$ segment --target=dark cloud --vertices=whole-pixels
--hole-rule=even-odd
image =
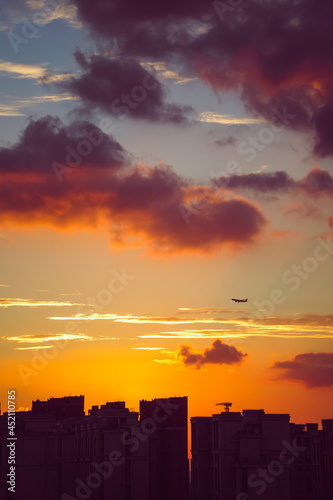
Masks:
[[[315,166],[303,179],[297,181],[292,178],[285,171],[255,173],[239,175],[233,175],[225,177],[221,177],[213,181],[216,185],[224,189],[228,189],[237,191],[252,191],[265,194],[278,193],[282,194],[292,191],[302,192],[313,197],[317,197],[321,195],[331,196],[333,193],[333,178],[329,172],[321,169]]]
[[[323,387],[329,387],[333,386],[333,353],[305,353],[296,355],[295,357],[288,361],[274,363],[273,368],[281,371],[279,378],[304,383],[308,388]]]
[[[309,173],[309,174],[298,183],[299,187],[304,190],[308,194],[314,196],[318,196],[322,194],[331,195],[333,194],[333,178],[329,172],[325,170],[320,169],[319,167],[314,167]]]
[[[87,110],[98,108],[112,116],[117,116],[122,119],[127,116],[136,119],[142,119],[177,124],[185,124],[188,120],[187,116],[193,112],[193,108],[165,102],[165,93],[161,84],[155,77],[150,74],[136,61],[132,59],[128,60],[111,59],[101,55],[94,55],[88,60],[83,53],[77,49],[75,54],[76,59],[84,73],[58,85],[80,98]]]
[[[161,58],[181,62],[187,71],[197,75],[215,89],[232,89],[239,92],[247,109],[255,114],[275,123],[274,108],[281,112],[285,107],[294,117],[284,126],[298,130],[313,131],[313,152],[322,157],[333,154],[331,135],[333,123],[333,70],[331,48],[333,44],[333,5],[331,0],[323,0],[318,8],[317,0],[299,0],[268,2],[264,0],[247,0],[225,11],[222,2],[207,2],[203,0],[161,3],[147,0],[138,4],[133,0],[98,0],[92,3],[87,0],[72,0],[77,6],[80,19],[100,38],[107,41],[119,55]]]
[[[101,225],[109,229],[112,245],[124,246],[143,245],[156,253],[180,253],[184,251],[200,253],[216,250],[225,245],[243,247],[250,243],[260,234],[266,223],[264,216],[256,206],[245,200],[214,195],[213,189],[195,185],[178,175],[169,166],[146,167],[129,164],[129,156],[119,144],[96,127],[86,122],[76,122],[66,127],[57,119],[47,117],[36,121],[31,120],[18,142],[10,148],[0,148],[0,221],[27,225],[44,224],[56,227],[96,227]],[[208,188],[211,196],[204,197],[204,203],[193,212],[190,201],[197,192],[205,193]],[[183,220],[184,209],[188,215],[189,221]],[[89,132],[89,136],[82,134],[82,127]]]
[[[274,192],[278,191],[285,192],[296,186],[296,182],[284,171],[279,171],[275,172],[269,173],[268,172],[244,174],[242,175],[232,175],[227,177],[223,177],[213,180],[217,185],[225,189],[238,190],[249,190],[266,193]]]
[[[96,167],[120,168],[128,162],[128,155],[119,143],[104,133],[95,125],[87,121],[75,121],[66,127],[58,117],[47,116],[36,120],[31,120],[20,136],[18,141],[13,147],[5,148],[0,148],[0,172],[13,173],[17,172],[28,173],[37,172],[54,177],[51,165],[55,160],[64,164],[66,155],[70,155],[73,163],[78,163],[78,155],[81,159],[80,165],[90,165]]]
[[[178,357],[186,366],[192,366],[199,369],[206,364],[220,364],[218,365],[227,364],[238,364],[242,363],[247,355],[233,346],[225,344],[224,342],[217,339],[213,343],[211,347],[204,350],[202,353],[194,352],[191,346],[185,345],[181,346],[179,350]]]
[[[144,0],[138,4],[135,0],[96,0],[93,5],[89,0],[71,0],[77,6],[79,18],[90,28],[93,33],[103,40],[108,40],[121,54],[158,57],[167,56],[172,53],[182,51],[184,47],[190,43],[194,36],[187,31],[193,27],[193,22],[206,22],[210,19],[215,18],[215,14],[211,6],[204,0],[184,0],[180,2],[175,0],[168,2],[156,2],[152,0]]]

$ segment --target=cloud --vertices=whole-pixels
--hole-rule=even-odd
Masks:
[[[247,354],[242,352],[233,346],[228,345],[217,339],[213,343],[211,347],[204,350],[202,353],[193,351],[192,347],[187,345],[182,345],[179,350],[178,357],[186,366],[192,366],[199,369],[206,364],[220,364],[218,365],[227,364],[229,365],[234,364],[239,364],[243,362]]]
[[[168,325],[179,324],[210,323],[228,323],[232,320],[217,318],[179,318],[174,316],[166,317],[138,316],[130,314],[124,315],[120,315],[113,313],[107,313],[103,314],[97,313],[86,314],[82,313],[78,313],[71,316],[52,316],[47,319],[67,321],[70,320],[86,321],[101,320],[111,320],[115,322],[133,324],[164,324]]]
[[[300,326],[317,327],[325,327],[329,328],[333,330],[333,314],[298,314],[293,317],[276,316],[272,317],[257,319],[254,321],[259,323],[273,325],[282,325],[290,327]]]
[[[28,343],[35,343],[52,342],[62,340],[80,340],[91,341],[95,338],[83,334],[74,334],[58,333],[56,334],[47,334],[25,335],[10,337],[1,337],[9,342]]]
[[[197,314],[226,314],[243,312],[242,310],[236,309],[232,309],[215,307],[197,308],[181,307],[177,309],[179,310],[178,314],[191,314],[194,312]]]
[[[110,1],[97,0],[92,7],[90,0],[74,0],[73,3],[77,6],[79,19],[89,27],[94,34],[117,44],[123,53],[134,53],[143,56],[149,54],[155,57],[164,56],[172,50],[182,49],[186,43],[197,38],[200,33],[204,33],[201,28],[206,27],[205,21],[213,15],[212,9],[207,8],[207,3],[202,0],[176,2],[175,0],[167,3],[145,1],[139,5],[133,0],[120,1],[122,0]],[[202,21],[196,26],[193,20]]]
[[[241,125],[256,124],[263,123],[265,120],[260,119],[245,117],[238,117],[234,115],[229,115],[221,114],[214,112],[202,112],[199,116],[199,121],[207,123],[214,123],[228,125]]]
[[[147,324],[152,325],[164,325],[180,329],[139,335],[138,338],[145,339],[197,339],[218,338],[222,339],[231,338],[254,338],[267,339],[274,338],[283,340],[322,339],[333,339],[333,315],[296,315],[292,317],[274,317],[268,318],[238,317],[232,316],[236,311],[228,311],[209,308],[207,309],[193,309],[193,311],[180,311],[177,316],[156,317],[152,316],[138,316],[130,314],[120,315],[113,313],[81,313],[68,316],[51,316],[46,319],[58,321],[96,321],[100,320],[131,325]],[[196,312],[200,317],[184,318],[184,313]],[[231,317],[212,317],[212,314],[224,314],[229,313]],[[212,328],[200,328],[201,325],[216,325]],[[245,310],[240,310],[239,313],[246,314]]]
[[[7,77],[19,79],[33,79],[38,80],[37,84],[41,83],[46,84],[57,84],[65,81],[76,76],[72,73],[55,74],[46,67],[49,63],[43,63],[40,65],[31,65],[19,63],[15,63],[10,61],[5,61],[0,59],[0,73],[4,73]]]
[[[9,148],[0,148],[0,173],[12,174],[19,172],[28,176],[30,187],[36,189],[36,195],[48,178],[52,181],[54,191],[56,191],[57,185],[55,174],[51,164],[55,161],[63,164],[68,154],[68,163],[72,165],[77,163],[78,154],[77,149],[81,140],[87,141],[87,135],[92,134],[93,140],[100,142],[99,147],[92,147],[88,159],[86,154],[81,155],[82,160],[80,166],[84,167],[87,163],[96,168],[100,167],[115,168],[125,164],[127,157],[123,148],[111,137],[103,133],[93,124],[87,121],[75,121],[66,127],[58,118],[47,116],[36,120],[30,119],[28,124],[21,134],[17,143]],[[17,180],[10,191],[5,198],[9,198],[10,194],[14,195],[14,185],[21,184]],[[48,195],[52,198],[52,186],[48,186]],[[38,179],[31,176],[37,173],[41,174]]]
[[[278,171],[276,172],[267,172],[233,175],[218,178],[214,180],[218,186],[224,189],[239,191],[251,191],[267,193],[278,192],[286,192],[297,186],[296,182],[284,171]]]
[[[209,318],[209,312],[207,318],[193,318],[188,323],[193,325],[202,323],[223,325],[223,328],[199,329],[201,328],[189,329],[182,329],[175,331],[167,331],[142,335],[139,337],[144,339],[191,338],[197,339],[210,338],[258,338],[263,339],[268,338],[300,340],[305,338],[312,339],[329,339],[333,338],[333,315],[316,315],[312,314],[298,315],[290,317],[273,317],[263,318],[243,317],[237,318],[233,316],[226,318]],[[179,320],[178,325],[186,324]],[[165,323],[168,324],[177,324],[176,320],[174,323]]]
[[[4,73],[14,78],[18,78],[23,79],[21,78],[32,79],[37,79],[41,78],[47,74],[47,70],[43,67],[40,66],[23,64],[0,60],[0,73]],[[41,66],[44,66],[48,63],[43,63],[45,64]]]
[[[2,223],[22,225],[47,225],[60,228],[79,227],[83,229],[108,228],[112,247],[122,248],[146,246],[152,254],[166,255],[192,252],[203,254],[211,253],[225,247],[240,250],[253,243],[261,233],[267,222],[259,206],[239,197],[225,197],[206,186],[195,186],[191,181],[176,174],[171,167],[161,164],[154,167],[131,164],[131,157],[118,142],[88,121],[75,121],[66,126],[59,119],[48,116],[35,120],[31,119],[15,145],[0,149],[0,206]],[[191,208],[196,207],[202,202],[201,210]],[[184,213],[191,222],[186,223]]]
[[[104,341],[117,340],[113,337],[101,337],[103,336],[94,337],[87,335],[83,333],[72,334],[62,333],[52,333],[50,334],[38,334],[24,335],[8,337],[0,337],[3,341],[15,344],[24,345],[24,347],[21,346],[13,348],[16,350],[32,350],[49,349],[56,346],[53,344],[44,344],[51,342],[53,343],[62,342],[66,344],[70,341],[87,342]],[[31,346],[27,346],[24,344],[32,344]],[[41,345],[35,345],[37,344],[43,344]]]
[[[74,77],[75,75],[76,74],[72,73],[55,74],[50,71],[48,71],[44,76],[40,78],[39,83],[41,83],[45,85],[48,84],[57,84],[61,82],[63,82],[70,79]]]
[[[68,301],[64,302],[54,301],[37,301],[32,299],[12,298],[0,298],[0,306],[5,308],[10,307],[30,307],[34,308],[39,307],[65,307],[82,305],[82,304],[70,302]]]
[[[248,0],[237,5],[232,12],[225,12],[222,16],[223,4],[208,3],[203,0],[161,3],[141,2],[139,7],[135,0],[97,0],[93,3],[88,0],[72,0],[77,7],[79,19],[100,39],[107,40],[112,48],[117,50],[119,55],[130,57],[137,56],[155,59],[180,60],[186,68],[186,76],[197,76],[216,90],[231,90],[239,92],[247,111],[255,116],[272,122],[276,121],[273,111],[286,109],[294,117],[284,126],[297,130],[312,132],[314,154],[323,157],[333,154],[331,135],[333,124],[333,73],[330,47],[333,43],[333,21],[331,0],[323,0],[319,9],[316,0],[291,0],[286,8],[286,2],[267,2],[263,0]]]
[[[333,386],[333,353],[306,353],[297,355],[289,361],[279,362],[275,362],[272,367],[274,369],[282,371],[277,378],[284,379],[303,383],[307,388],[325,387],[329,387]]]
[[[78,21],[77,16],[77,11],[76,6],[66,0],[57,0],[58,5],[55,9],[53,2],[45,2],[45,0],[27,0],[27,4],[30,9],[34,11],[38,11],[40,15],[39,17],[34,14],[35,23],[37,24],[44,25],[48,24],[55,20],[61,20],[65,21],[74,28],[79,28],[83,25]]]
[[[7,104],[9,105],[0,104],[0,116],[24,116],[24,113],[21,112],[16,104]]]
[[[225,189],[243,192],[251,192],[267,194],[277,193],[281,194],[290,193],[302,193],[317,199],[320,196],[332,196],[333,192],[333,178],[328,171],[320,169],[317,165],[302,179],[298,180],[294,180],[289,174],[284,171],[270,172],[264,172],[236,175],[232,175],[218,178],[213,181],[218,187]]]
[[[27,110],[39,104],[42,104],[48,102],[52,102],[73,101],[78,99],[74,96],[68,93],[60,93],[62,94],[51,95],[37,96],[33,96],[28,99],[18,99],[12,96],[6,96],[5,98],[8,103],[0,104],[0,116],[24,116],[27,114],[22,111]]]
[[[108,58],[103,55],[92,55],[89,60],[78,48],[74,55],[83,73],[79,76],[73,77],[57,85],[81,99],[87,112],[97,108],[112,116],[117,116],[122,119],[126,116],[137,119],[177,124],[183,124],[189,121],[187,115],[194,111],[189,107],[165,102],[165,92],[160,82],[143,68],[139,62],[133,59],[116,59]]]
[[[45,349],[50,349],[56,346],[52,345],[47,345],[45,346],[41,346],[23,347],[16,347],[15,350],[26,351],[26,350],[30,350],[37,351]]]
[[[140,350],[157,351],[157,350],[164,351],[165,353],[165,348],[163,347],[132,347],[133,350]]]
[[[184,85],[196,80],[196,78],[192,78],[183,76],[177,71],[168,69],[167,63],[160,61],[156,62],[147,61],[149,62],[142,62],[141,65],[148,70],[153,70],[159,73],[159,78],[166,80],[172,80],[174,84],[180,85]]]

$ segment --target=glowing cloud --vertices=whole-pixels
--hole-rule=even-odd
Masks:
[[[63,302],[59,301],[39,301],[31,299],[15,298],[0,298],[0,306],[5,308],[10,307],[34,307],[32,308],[41,307],[68,307],[73,306],[84,305],[83,304],[66,301]]]
[[[233,115],[226,115],[220,114],[213,112],[202,112],[199,117],[199,121],[207,123],[214,123],[226,125],[239,125],[258,124],[266,122],[262,119],[242,117],[237,117]]]

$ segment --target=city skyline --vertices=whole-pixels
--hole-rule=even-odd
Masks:
[[[0,25],[0,75],[2,79],[0,113],[0,314],[2,328],[0,338],[0,401],[5,412],[8,390],[16,390],[16,409],[28,408],[32,399],[85,393],[87,409],[97,401],[124,399],[137,412],[140,393],[148,399],[186,393],[189,398],[189,416],[212,416],[218,402],[231,401],[236,412],[244,408],[264,408],[268,413],[291,412],[296,422],[317,422],[333,414],[333,320],[332,307],[333,249],[332,172],[333,78],[332,67],[333,5],[327,0],[319,8],[315,0],[212,0],[158,2],[126,0],[4,0]]]
[[[4,497],[28,500],[105,500],[111,496],[116,500],[251,500],[258,498],[265,500],[332,500],[333,440],[333,419],[322,419],[322,429],[316,423],[296,424],[290,421],[290,414],[271,414],[262,409],[247,409],[232,412],[230,402],[221,403],[225,410],[210,416],[190,417],[191,429],[188,425],[188,398],[183,396],[140,400],[140,413],[127,408],[125,401],[113,401],[94,405],[84,414],[84,395],[41,400],[33,400],[30,411],[16,411],[14,419],[15,439],[11,433],[11,412],[0,415],[0,490]],[[9,474],[9,463],[15,464]],[[7,453],[11,458],[7,464]]]

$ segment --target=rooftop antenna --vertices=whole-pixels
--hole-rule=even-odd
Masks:
[[[215,405],[220,405],[224,406],[225,412],[227,412],[227,413],[231,410],[229,410],[232,405],[232,403],[230,402],[221,402],[223,403],[218,403]]]

